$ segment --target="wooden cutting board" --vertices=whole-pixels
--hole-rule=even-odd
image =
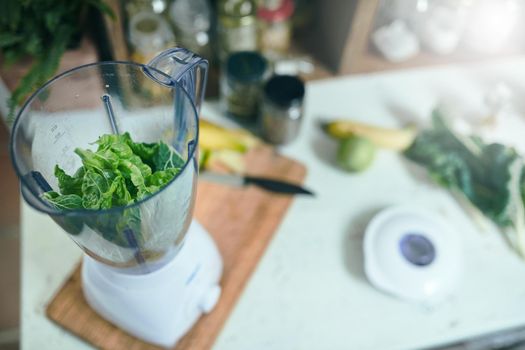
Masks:
[[[195,214],[200,223],[206,228],[215,239],[224,260],[224,270],[221,282],[222,295],[214,310],[209,314],[202,317],[187,335],[180,340],[175,350],[199,350],[210,349],[274,233],[284,216],[293,198],[292,196],[272,194],[251,186],[242,189],[227,187],[212,183],[200,182],[198,188]],[[101,349],[127,350],[160,349],[135,338],[101,318],[86,304],[81,290],[80,265],[58,292],[47,308],[48,317],[62,327]],[[275,177],[301,184],[307,170],[302,164],[277,154],[269,147],[260,147],[250,152],[246,157],[248,174]]]

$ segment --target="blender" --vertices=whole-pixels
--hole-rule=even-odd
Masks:
[[[221,293],[219,282],[222,272],[222,259],[213,239],[199,223],[192,219],[198,172],[198,115],[206,83],[207,61],[183,48],[174,48],[161,53],[146,65],[127,62],[101,62],[78,67],[59,75],[45,84],[32,95],[21,109],[13,125],[10,148],[13,165],[20,179],[22,196],[30,206],[50,216],[84,252],[81,277],[84,296],[89,305],[104,318],[129,333],[145,341],[165,347],[172,347],[187,332],[203,313],[211,312]],[[74,154],[74,148],[94,149],[93,141],[104,134],[128,132],[136,142],[164,142],[172,146],[184,160],[181,170],[168,184],[157,192],[126,206],[100,210],[79,209],[58,210],[41,197],[44,192],[59,189],[53,171],[56,164],[72,175],[81,165],[81,159]]]

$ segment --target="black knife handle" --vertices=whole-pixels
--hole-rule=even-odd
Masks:
[[[252,184],[260,187],[266,190],[273,192],[287,194],[302,194],[314,196],[313,192],[310,191],[298,185],[280,180],[276,180],[267,178],[254,177],[250,176],[244,176],[244,185]]]

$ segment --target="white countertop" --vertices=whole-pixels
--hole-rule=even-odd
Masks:
[[[281,151],[308,166],[306,185],[317,193],[316,199],[298,197],[293,203],[215,344],[214,350],[259,349],[415,349],[517,325],[525,325],[525,263],[512,253],[497,232],[480,232],[447,192],[414,177],[398,155],[387,151],[380,152],[371,168],[363,174],[351,175],[338,170],[327,159],[334,156],[334,146],[320,131],[316,122],[319,117],[348,117],[386,126],[397,126],[409,119],[428,117],[431,110],[441,96],[453,96],[473,106],[481,103],[484,91],[500,81],[515,89],[518,97],[525,95],[525,60],[509,59],[504,61],[340,78],[308,83],[304,123],[299,139]],[[367,281],[363,273],[361,244],[364,227],[372,215],[385,206],[403,203],[414,203],[440,213],[453,225],[463,244],[465,273],[457,292],[441,304],[431,307],[409,304],[375,290]],[[22,205],[22,349],[87,349],[91,347],[54,324],[45,317],[45,307],[80,259],[81,251],[49,218]],[[205,105],[203,116],[220,119],[214,106]]]

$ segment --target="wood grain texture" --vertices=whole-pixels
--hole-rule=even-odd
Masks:
[[[358,0],[356,9],[353,17],[352,24],[345,46],[342,53],[342,57],[338,71],[339,74],[357,73],[360,64],[366,64],[365,60],[363,56],[368,50],[370,34],[371,34],[373,27],[377,10],[379,6],[379,0]]]
[[[118,0],[106,0],[106,4],[110,7],[116,18],[112,18],[107,15],[104,15],[104,22],[109,43],[111,47],[111,53],[113,57],[113,60],[122,61],[129,61],[129,55],[126,38],[124,31],[124,21],[122,8],[121,4],[122,2]]]
[[[215,340],[277,228],[285,214],[293,198],[291,196],[272,194],[251,186],[242,189],[225,187],[217,184],[200,182],[198,188],[195,216],[215,239],[224,260],[224,273],[221,281],[222,293],[220,300],[212,312],[202,317],[189,333],[176,346],[175,350],[202,350],[211,348]],[[82,294],[79,266],[58,292],[47,308],[47,314],[50,319],[98,348],[116,350],[132,350],[161,349],[134,338],[101,318],[87,305]],[[260,147],[247,154],[247,173],[273,177],[301,184],[306,172],[305,167],[300,163],[276,154],[271,147]]]

